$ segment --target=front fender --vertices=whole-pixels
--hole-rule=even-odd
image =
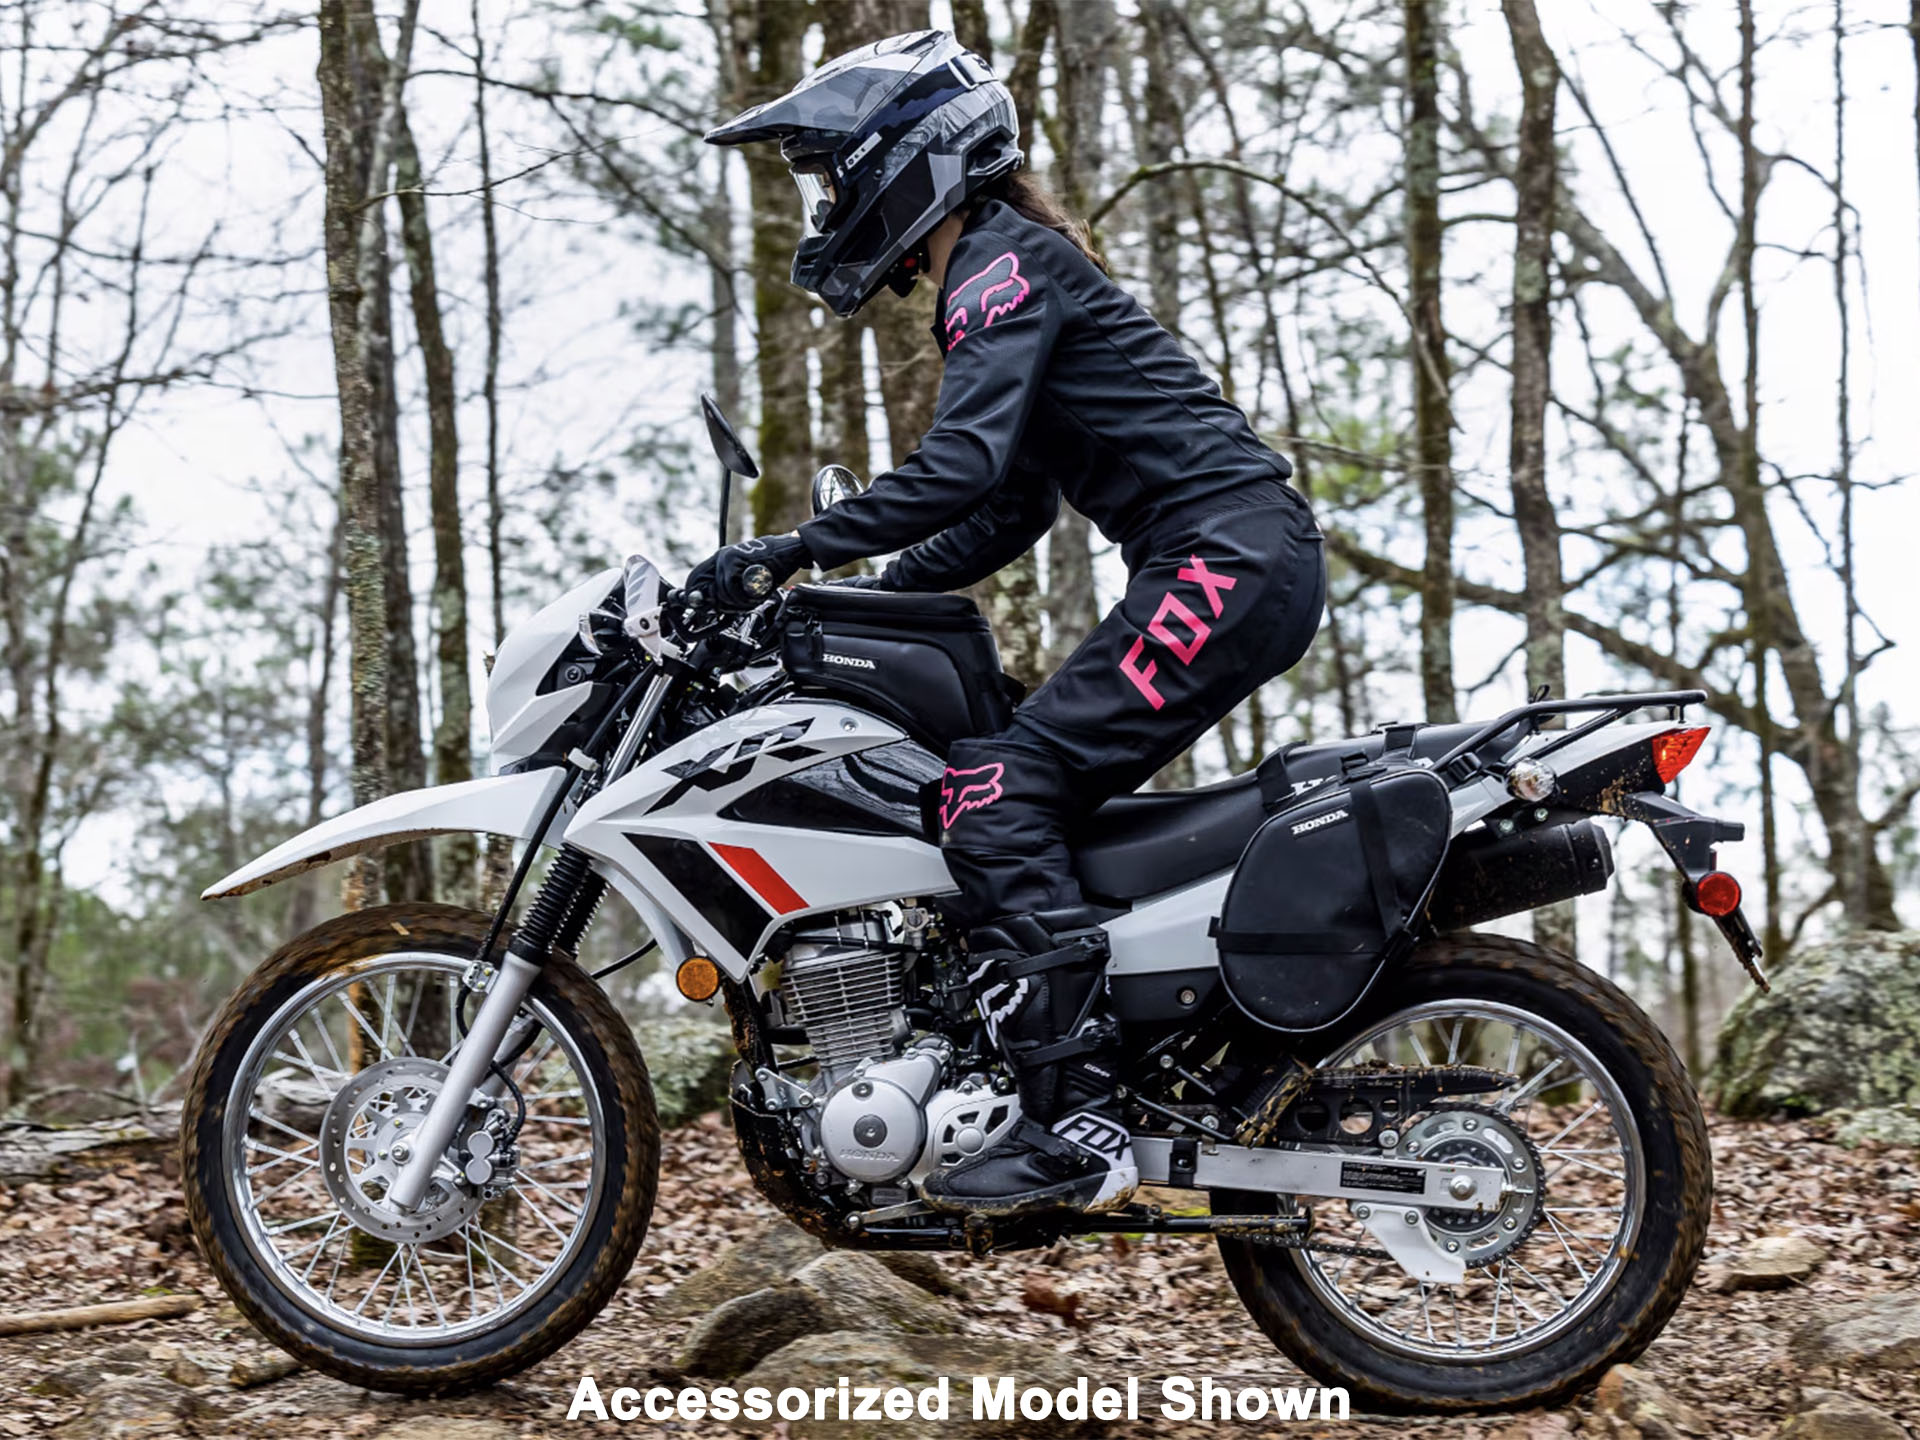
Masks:
[[[408,840],[444,833],[489,833],[531,841],[544,813],[570,773],[562,768],[548,768],[515,775],[490,777],[390,795],[326,821],[286,841],[212,885],[200,897],[206,900],[239,896],[331,862]]]

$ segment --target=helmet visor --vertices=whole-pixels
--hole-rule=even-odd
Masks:
[[[820,169],[794,170],[793,175],[802,199],[804,233],[809,236],[821,234],[826,220],[837,200],[837,194],[832,177]]]

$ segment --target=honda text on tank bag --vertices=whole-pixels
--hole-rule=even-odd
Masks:
[[[1279,809],[1253,836],[1229,886],[1221,915],[1214,925],[1226,993],[1253,1018],[1282,1031],[1303,1032],[1325,1029],[1358,1005],[1383,969],[1409,950],[1448,851],[1451,811],[1447,786],[1429,769],[1404,765],[1353,766],[1340,782],[1320,786]]]

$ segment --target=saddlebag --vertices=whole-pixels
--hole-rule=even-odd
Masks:
[[[915,738],[942,756],[954,739],[997,731],[1006,725],[1023,689],[1002,671],[990,626],[971,600],[960,595],[888,592],[865,587],[796,586],[789,603],[780,659],[790,679],[800,691],[847,699],[901,725]]]
[[[1278,809],[1252,837],[1230,881],[1221,915],[1213,924],[1225,988],[1242,1010],[1268,1027],[1294,1033],[1315,1032],[1339,1021],[1362,1000],[1384,967],[1407,952],[1448,850],[1451,810],[1447,786],[1429,770],[1404,763],[1353,768],[1338,781],[1319,786]]]

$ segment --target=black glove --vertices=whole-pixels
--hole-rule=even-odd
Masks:
[[[890,580],[888,573],[883,572],[878,574],[859,574],[836,578],[828,583],[837,586],[893,591],[895,587]]]
[[[724,547],[692,569],[685,588],[705,591],[711,601],[723,609],[746,610],[761,602],[811,559],[804,541],[792,534],[756,537]]]

